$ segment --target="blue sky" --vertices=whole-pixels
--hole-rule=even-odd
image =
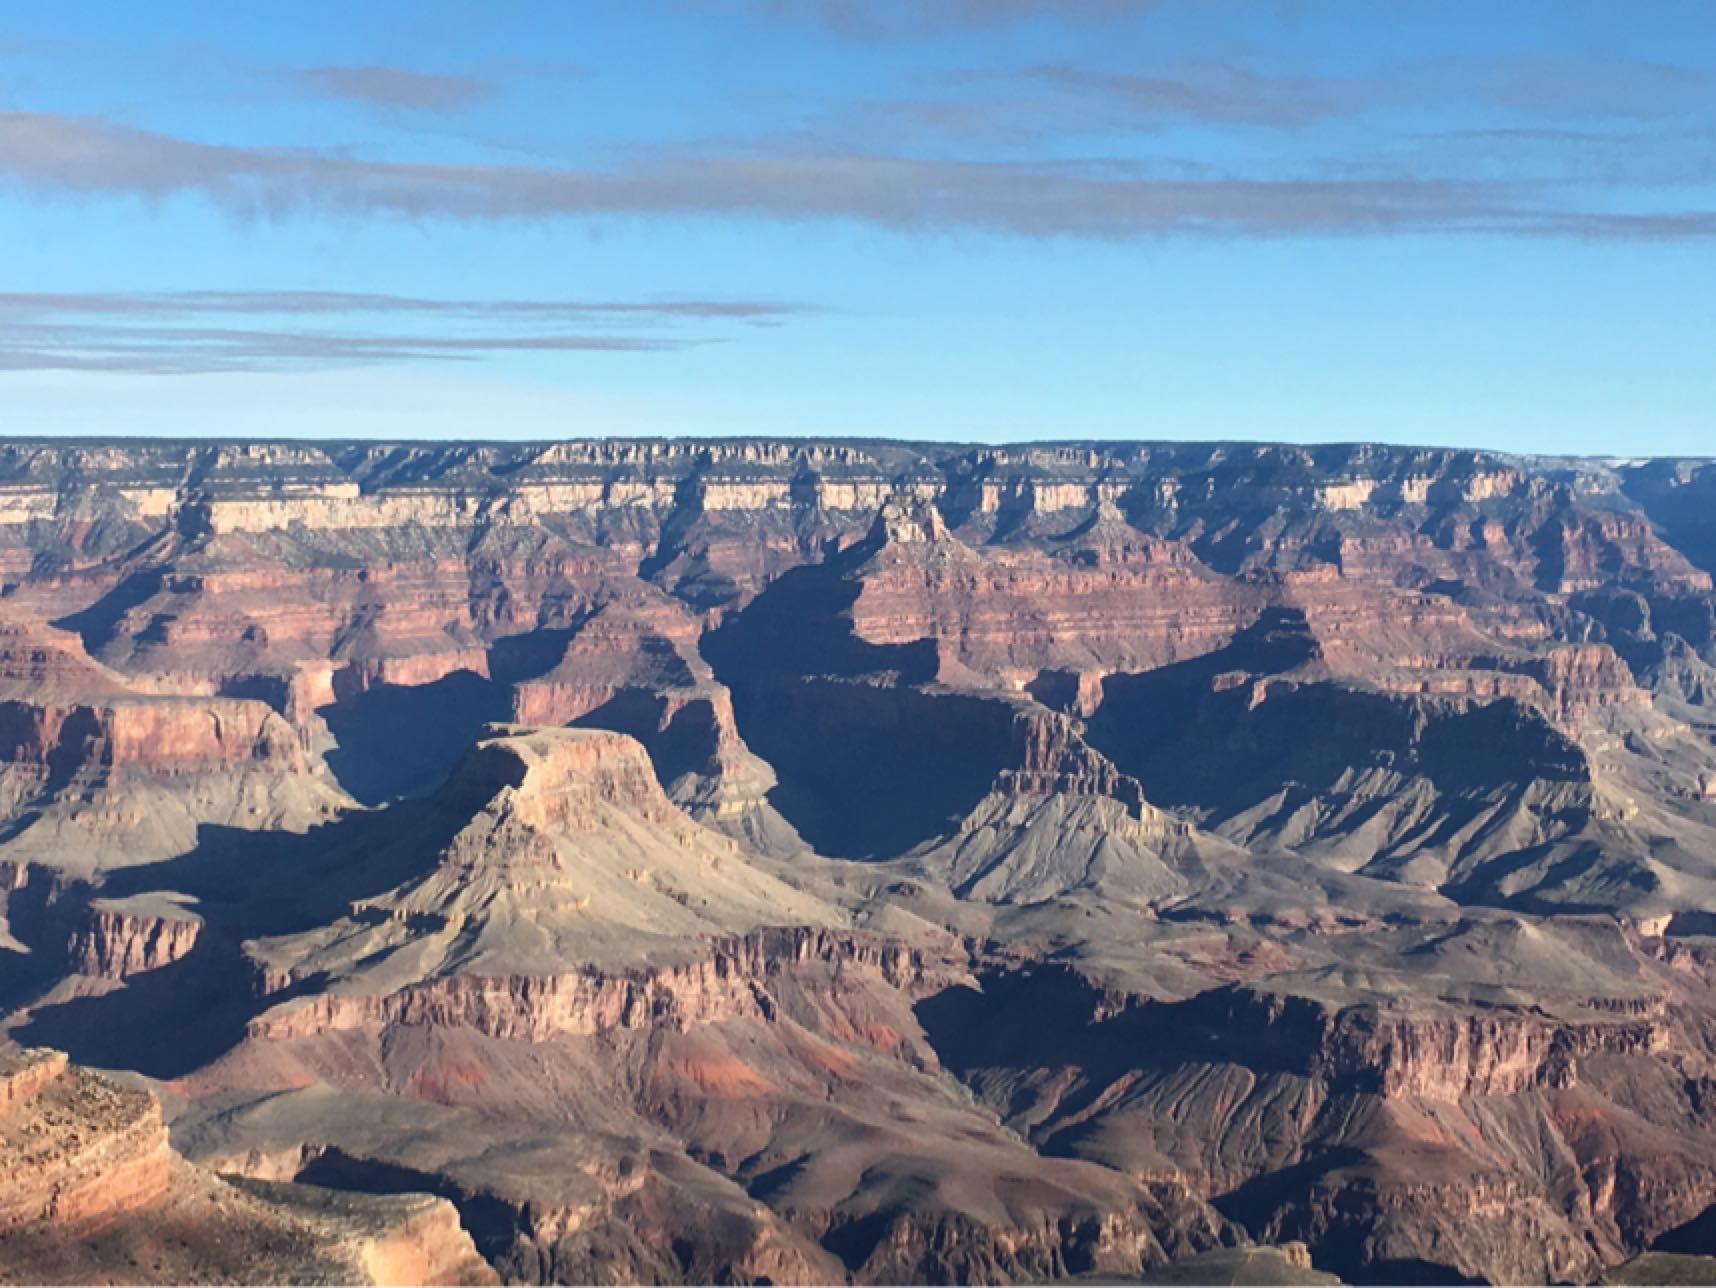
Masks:
[[[1578,453],[1716,453],[1716,3],[1697,0],[634,0],[230,3],[65,1],[0,8],[0,428],[8,433],[491,436],[806,434],[977,440],[1128,438],[1374,439]]]

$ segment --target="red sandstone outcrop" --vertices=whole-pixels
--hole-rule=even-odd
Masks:
[[[1662,1020],[1565,1022],[1517,1014],[1461,1014],[1428,1008],[1400,1010],[1369,1007],[1330,1009],[1302,999],[1239,988],[1222,995],[1219,1017],[1197,1008],[1197,1021],[1215,1031],[1229,1028],[1248,1032],[1250,1041],[1268,1042],[1267,1034],[1278,1031],[1283,1052],[1296,1052],[1308,1075],[1332,1085],[1349,1085],[1383,1098],[1455,1102],[1474,1096],[1507,1096],[1530,1090],[1577,1086],[1579,1060],[1593,1057],[1651,1055],[1667,1051],[1671,1036]]]
[[[1185,873],[1201,870],[1206,859],[1229,855],[1231,846],[1148,802],[1138,781],[1124,774],[1084,740],[1073,718],[1026,703],[1013,710],[1009,756],[987,793],[959,823],[953,835],[918,849],[918,869],[944,881],[961,896],[1001,903],[1038,903],[1081,890],[1098,891],[1117,902],[1148,903],[1171,897],[1186,889]]]
[[[507,805],[521,822],[537,827],[553,826],[574,831],[593,831],[600,827],[602,805],[616,806],[652,823],[672,824],[679,816],[665,797],[640,744],[627,737],[590,731],[543,732],[540,736],[523,727],[501,727],[474,748],[461,769],[457,785],[485,801],[507,792]]]
[[[0,1140],[8,1162],[0,1185],[0,1282],[60,1282],[91,1274],[131,1282],[335,1280],[379,1284],[499,1282],[478,1256],[450,1203],[429,1198],[345,1200],[288,1186],[261,1191],[238,1190],[185,1164],[171,1149],[158,1102],[150,1092],[125,1089],[75,1065],[58,1051],[0,1050]]]
[[[9,620],[0,626],[0,764],[61,776],[83,769],[104,771],[134,769],[156,773],[192,773],[223,763],[254,762],[284,772],[305,772],[306,766],[298,738],[290,726],[261,702],[226,698],[157,696],[128,687],[119,675],[93,662],[83,652],[75,636]]]
[[[252,1023],[253,1033],[270,1037],[398,1023],[465,1024],[490,1035],[544,1039],[554,1034],[701,1023],[767,1011],[758,982],[776,960],[793,961],[811,953],[835,954],[856,968],[869,960],[887,974],[908,968],[892,948],[826,938],[846,919],[835,908],[760,871],[730,840],[695,823],[668,800],[640,743],[623,735],[594,730],[496,728],[473,750],[443,793],[448,809],[466,816],[430,871],[405,885],[364,901],[333,927],[251,945],[272,989],[315,978],[322,986],[311,996],[285,1003]]]
[[[38,706],[15,701],[0,703],[0,762],[48,769],[55,763],[106,769],[136,769],[158,773],[188,773],[223,764],[254,762],[285,772],[303,772],[306,768],[301,748],[289,726],[260,702],[226,699],[162,699],[132,698],[100,706]]]
[[[1068,717],[1025,708],[1015,716],[1012,726],[1012,745],[1008,767],[997,776],[995,791],[1007,795],[1051,796],[1061,794],[1108,797],[1119,801],[1139,816],[1149,809],[1138,783],[1119,772],[1113,764],[1082,740]]]
[[[0,1056],[0,1103],[6,1107],[0,1122],[8,1164],[5,1185],[0,1192],[0,1236],[37,1223],[53,1223],[70,1239],[139,1212],[164,1196],[170,1181],[172,1156],[158,1106],[149,1093],[126,1091],[83,1070],[70,1068],[63,1053],[25,1050]]]
[[[117,980],[166,967],[188,955],[196,945],[204,923],[200,917],[187,909],[163,902],[153,907],[147,901],[117,902],[97,900],[86,907],[66,946],[66,957],[71,969],[80,975]]]
[[[393,1024],[463,1026],[495,1038],[542,1041],[559,1034],[598,1035],[621,1030],[686,1028],[741,1018],[770,1018],[776,1008],[767,990],[771,978],[811,962],[873,972],[891,988],[918,995],[963,977],[963,960],[950,953],[937,954],[882,938],[796,927],[764,930],[733,939],[713,941],[689,964],[616,972],[592,968],[554,974],[499,977],[472,975],[444,976],[379,996],[323,993],[309,999],[283,1003],[250,1023],[251,1037],[277,1040],[351,1029],[381,1030]]]
[[[1550,519],[1545,525],[1547,533],[1538,537],[1540,556],[1539,580],[1560,593],[1570,593],[1614,582],[1616,568],[1621,570],[1621,580],[1648,584],[1655,588],[1706,591],[1711,587],[1710,573],[1694,567],[1686,557],[1662,540],[1652,523],[1643,515],[1599,511],[1581,513],[1574,517]]]
[[[680,604],[656,592],[608,602],[575,629],[553,667],[513,685],[512,719],[529,725],[582,724],[629,734],[647,747],[658,775],[675,801],[695,817],[765,853],[790,853],[804,848],[791,828],[767,802],[767,794],[775,785],[774,773],[740,740],[728,690],[717,682],[696,648],[702,624]]]
[[[82,700],[125,693],[127,687],[122,678],[90,659],[76,635],[55,629],[30,616],[11,610],[0,613],[0,697],[42,702],[65,697]]]
[[[869,539],[877,554],[853,574],[860,590],[850,609],[853,634],[865,642],[890,646],[931,638],[939,646],[943,679],[975,674],[1019,688],[1044,670],[1107,671],[1148,669],[1209,651],[1227,641],[1262,605],[1256,592],[1213,576],[1182,546],[1138,537],[1135,545],[1065,546],[1046,553],[1030,548],[976,551],[957,541],[931,503],[899,501],[884,509]],[[1105,557],[1080,558],[1093,548]]]

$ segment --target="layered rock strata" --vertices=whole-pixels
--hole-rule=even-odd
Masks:
[[[68,1182],[68,1214],[132,1202],[131,1213],[74,1242],[38,1209],[56,1183],[19,1172],[37,1277],[195,1277],[150,1231],[171,1228],[225,1277],[439,1278],[462,1260],[453,1211],[506,1276],[530,1281],[1000,1281],[1261,1265],[1256,1243],[1304,1242],[1313,1270],[1365,1281],[1587,1281],[1634,1259],[1716,1252],[1716,1007],[1716,602],[1708,462],[1556,459],[1370,445],[1068,443],[1001,446],[759,440],[413,444],[12,441],[0,445],[0,1019],[20,1039],[160,1080],[179,1146],[251,1177],[236,1189],[163,1154],[155,1110],[73,1070],[23,1077],[12,1100],[110,1106],[92,1171],[128,1181],[106,1197]]]
[[[158,1102],[149,1092],[126,1089],[69,1063],[61,1052],[16,1049],[0,1053],[0,1133],[9,1163],[0,1194],[0,1279],[9,1282],[73,1282],[92,1274],[124,1282],[309,1282],[487,1284],[499,1281],[477,1254],[450,1204],[430,1197],[356,1200],[294,1186],[238,1187],[189,1166],[171,1150]]]

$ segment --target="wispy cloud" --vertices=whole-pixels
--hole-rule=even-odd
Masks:
[[[789,20],[813,23],[841,35],[866,39],[919,36],[966,28],[996,26],[1017,21],[1043,17],[1087,21],[1123,18],[1157,8],[1163,0],[695,0],[701,4],[728,7],[743,6]]]
[[[454,111],[474,106],[496,97],[497,89],[490,81],[471,75],[429,73],[391,66],[389,65],[329,66],[304,69],[289,73],[290,79],[311,93],[382,107],[438,112]]]
[[[807,311],[807,305],[782,301],[669,298],[646,300],[452,299],[363,292],[293,290],[190,290],[165,292],[0,292],[0,321],[23,316],[78,314],[181,316],[204,314],[302,315],[405,314],[449,316],[497,321],[617,318],[777,321],[788,315]]]
[[[1381,232],[1469,232],[1564,235],[1576,227],[1597,236],[1708,236],[1716,215],[1704,210],[1651,210],[1620,219],[1572,204],[1552,188],[1500,179],[1389,177],[1162,177],[1145,164],[1125,159],[968,161],[928,159],[793,147],[720,154],[704,149],[645,152],[614,168],[388,162],[320,152],[205,144],[91,117],[0,112],[0,177],[41,190],[88,196],[201,196],[238,216],[285,215],[298,210],[472,219],[687,215],[854,221],[894,228],[1118,238],[1174,234],[1276,235]]]
[[[469,360],[499,352],[661,352],[683,349],[706,341],[604,336],[444,337],[300,333],[245,329],[181,328],[139,329],[113,326],[0,328],[0,370],[78,370],[175,374],[306,369],[428,361]]]
[[[1029,69],[1022,77],[1048,87],[1086,96],[1139,120],[1189,120],[1207,123],[1291,127],[1349,115],[1385,96],[1387,88],[1374,82],[1346,78],[1273,75],[1235,64],[1215,64],[1189,67],[1176,74],[1117,73],[1073,64],[1059,64]]]
[[[1420,177],[1467,176],[1504,176],[1517,184],[1641,194],[1651,189],[1686,189],[1716,183],[1716,127],[1668,130],[1635,128],[1572,129],[1534,126],[1440,131],[1406,135],[1391,141],[1389,147],[1346,158],[1340,163],[1344,174],[1374,177],[1410,173]]]
[[[1629,130],[1633,147],[1670,144],[1643,131],[1716,121],[1716,77],[1705,69],[1617,58],[1612,60],[1492,58],[1413,60],[1386,73],[1295,73],[1243,61],[1187,61],[1133,64],[1106,59],[981,69],[955,68],[922,75],[913,91],[829,105],[815,125],[833,137],[891,141],[905,147],[940,144],[1038,147],[1094,135],[1146,134],[1192,125],[1237,137],[1240,132],[1261,129],[1310,133],[1318,126],[1352,124],[1386,142],[1390,111],[1418,119],[1451,114],[1472,123],[1467,132],[1567,134],[1571,125],[1595,138],[1594,130]]]
[[[1601,118],[1644,119],[1665,117],[1688,111],[1708,111],[1716,84],[1716,76],[1706,69],[1654,61],[1612,57],[1583,59],[1538,57],[1497,60],[1480,65],[1478,93],[1492,103],[1536,116],[1586,119]]]
[[[121,371],[163,374],[312,369],[365,365],[476,360],[499,353],[661,353],[713,342],[719,336],[518,329],[525,324],[564,324],[595,320],[646,328],[726,320],[768,324],[798,308],[764,301],[671,299],[654,301],[625,301],[432,299],[369,293],[308,291],[187,291],[159,293],[0,293],[0,371],[46,370]],[[366,316],[412,317],[421,329],[409,332],[356,330],[349,323]],[[449,319],[482,324],[488,329],[440,333],[429,326]],[[209,315],[244,315],[245,325],[191,324]],[[267,318],[293,318],[295,326],[260,325]]]
[[[1277,74],[1236,63],[1199,63],[1158,71],[1121,71],[1065,62],[1010,69],[941,72],[922,94],[863,100],[831,110],[825,127],[840,136],[858,138],[942,139],[966,144],[999,141],[1022,144],[1094,134],[1149,133],[1180,125],[1289,130],[1353,116],[1399,95],[1396,87],[1377,80]]]

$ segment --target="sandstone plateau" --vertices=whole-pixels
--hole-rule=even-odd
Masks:
[[[1065,443],[1000,447],[768,440],[420,444],[13,440],[0,443],[0,1019],[12,1044],[0,1058],[0,1277],[40,1281],[992,1283],[1045,1281],[1470,1283],[1698,1281],[1716,1252],[1716,462],[1534,458],[1368,445]]]

